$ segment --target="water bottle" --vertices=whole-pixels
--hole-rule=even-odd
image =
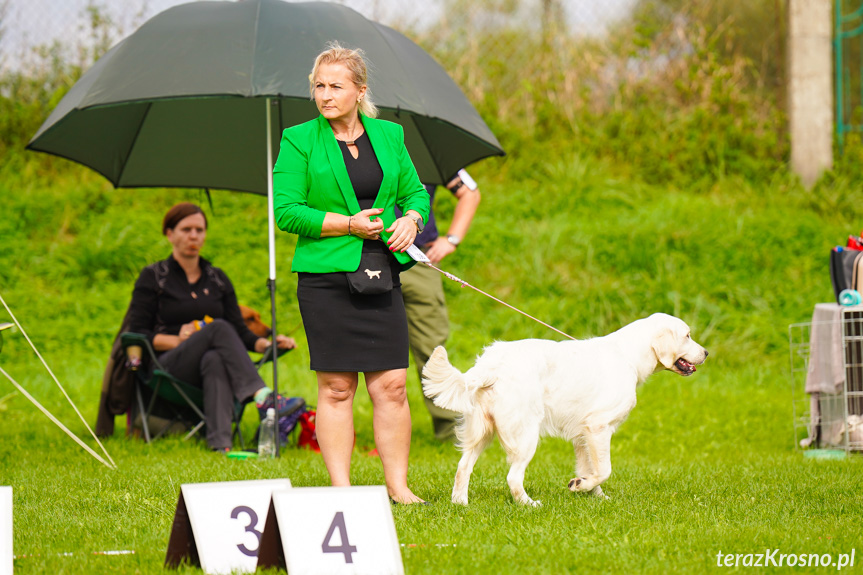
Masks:
[[[271,458],[275,457],[275,453],[274,434],[276,422],[276,414],[274,408],[268,408],[265,419],[261,423],[258,441],[258,455],[259,459],[266,458]]]

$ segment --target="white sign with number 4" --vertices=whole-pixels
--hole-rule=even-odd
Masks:
[[[355,486],[351,487],[309,487],[273,492],[273,501],[287,570],[290,575],[317,574],[392,574],[403,575],[404,571],[389,498],[385,486]]]
[[[12,575],[13,571],[13,510],[12,487],[0,487],[0,575]]]
[[[291,489],[291,482],[287,479],[185,484],[181,486],[181,494],[173,529],[166,564],[173,567],[185,559],[194,564],[199,561],[202,570],[208,574],[216,574],[242,572],[250,573],[256,570],[259,545],[272,494],[276,490]],[[186,524],[190,526],[193,537],[183,536]]]

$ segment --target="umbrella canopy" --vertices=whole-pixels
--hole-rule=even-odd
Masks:
[[[173,7],[153,17],[104,56],[72,87],[26,147],[71,159],[100,172],[117,187],[205,187],[266,194],[271,161],[265,162],[268,144],[277,150],[281,129],[315,117],[319,113],[309,97],[309,75],[315,56],[332,40],[363,49],[370,64],[369,86],[382,117],[403,125],[407,148],[423,182],[440,184],[468,164],[487,156],[504,154],[499,143],[456,84],[430,56],[405,36],[344,6],[326,2],[289,3],[279,0],[248,0],[237,2],[195,2]]]

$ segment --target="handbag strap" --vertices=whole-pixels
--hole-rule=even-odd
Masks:
[[[852,279],[850,287],[855,290],[860,291],[858,285],[858,281],[861,275],[860,272],[860,268],[863,263],[863,250],[855,257],[854,264],[852,270]]]

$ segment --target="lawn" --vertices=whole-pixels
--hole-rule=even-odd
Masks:
[[[639,404],[612,440],[613,474],[603,487],[610,500],[574,495],[565,487],[573,474],[573,447],[557,439],[544,439],[526,475],[526,490],[544,505],[528,509],[513,503],[507,487],[505,455],[496,443],[481,457],[473,477],[468,508],[448,501],[459,454],[452,445],[435,443],[413,370],[408,383],[414,423],[409,483],[434,505],[392,509],[406,573],[698,573],[717,569],[718,554],[844,554],[856,549],[856,571],[863,560],[859,521],[863,513],[863,464],[859,455],[836,461],[811,460],[794,446],[787,324],[809,320],[814,303],[832,299],[826,252],[861,226],[859,193],[851,188],[804,191],[786,174],[760,184],[728,179],[684,191],[619,178],[611,166],[565,154],[529,171],[519,159],[486,161],[475,170],[484,201],[469,238],[443,268],[578,338],[603,334],[657,310],[678,315],[691,325],[694,338],[710,350],[709,360],[690,378],[658,372],[639,391]],[[212,219],[205,255],[229,273],[244,303],[266,311],[266,219],[263,198],[213,191],[214,214],[198,191],[112,189],[96,175],[65,163],[20,155],[0,166],[0,292],[88,422],[94,424],[102,372],[139,268],[169,253],[158,227],[163,211],[182,198],[203,203]],[[165,439],[149,445],[126,437],[123,418],[106,446],[119,468],[110,471],[80,449],[4,379],[0,381],[0,484],[13,486],[15,573],[161,573],[180,485],[186,483],[288,477],[294,486],[326,486],[327,474],[318,454],[289,448],[275,461],[236,461],[210,453],[202,442]],[[449,350],[455,366],[466,369],[484,346],[494,340],[560,336],[469,289],[447,281],[452,328]],[[0,365],[82,438],[88,434],[22,336],[6,331]],[[358,485],[383,484],[379,459],[367,455],[373,446],[369,397],[361,392],[356,406],[357,436],[353,481]],[[281,360],[280,386],[315,403],[315,388],[301,327],[294,334],[301,346]],[[278,297],[282,332],[300,324],[289,261],[294,239],[280,233]],[[256,415],[249,409],[243,422],[247,437],[254,433]],[[439,211],[444,219],[452,206],[441,197]],[[120,550],[134,554],[98,555],[93,552]]]

